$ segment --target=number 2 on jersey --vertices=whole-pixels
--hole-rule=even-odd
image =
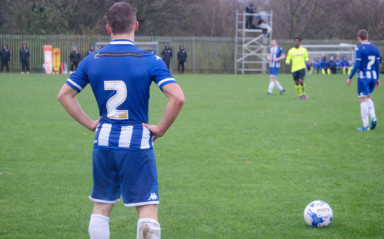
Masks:
[[[369,63],[368,61],[367,68],[369,70],[371,70],[372,66],[375,62],[375,59],[376,57],[372,55],[373,56],[368,56]]]
[[[128,110],[117,110],[117,107],[123,103],[126,99],[127,95],[127,91],[125,83],[122,81],[105,81],[104,84],[104,90],[115,90],[116,92],[108,101],[106,105],[107,111],[107,117],[111,119],[120,119],[118,120],[128,119]]]

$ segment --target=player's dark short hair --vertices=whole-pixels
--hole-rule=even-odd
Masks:
[[[132,6],[130,4],[123,2],[118,2],[114,4],[113,4],[111,8],[109,8],[107,15],[107,21],[110,27],[111,27],[112,33],[117,34],[128,33],[132,31],[134,27],[136,20],[136,13]]]
[[[295,37],[294,40],[299,40],[301,43],[302,39],[299,37]]]
[[[358,31],[357,36],[361,38],[361,40],[367,40],[368,38],[368,31],[364,29],[362,29]]]

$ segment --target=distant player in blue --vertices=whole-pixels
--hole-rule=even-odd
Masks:
[[[324,56],[321,62],[321,66],[322,72],[323,75],[328,74],[328,70],[329,64],[325,56]]]
[[[306,69],[309,74],[313,73],[312,72],[311,69],[312,63],[310,64],[309,65],[306,61],[305,63]]]
[[[342,63],[343,69],[343,74],[348,74],[348,70],[350,66],[349,63],[349,62],[345,56],[344,55]]]
[[[268,90],[267,95],[271,95],[274,87],[277,87],[279,90],[281,95],[283,95],[285,91],[286,90],[282,87],[277,79],[278,74],[280,67],[280,60],[282,60],[286,57],[281,47],[277,45],[277,41],[274,39],[271,40],[271,45],[267,58],[268,59],[270,68],[269,69],[270,81]]]
[[[380,65],[381,58],[380,53],[377,47],[368,41],[368,32],[365,30],[360,30],[357,35],[357,39],[361,45],[356,49],[356,60],[354,66],[350,75],[346,83],[348,86],[351,84],[351,80],[356,72],[358,72],[357,91],[360,103],[362,122],[363,120],[363,125],[360,129],[359,127],[358,130],[363,131],[372,130],[376,128],[377,122],[373,101],[371,100],[371,96],[373,92],[375,87],[379,87],[380,83],[379,79]],[[371,125],[369,125],[369,115],[371,119]]]
[[[317,74],[319,74],[322,68],[321,67],[321,62],[319,57],[317,57],[313,64],[314,65],[314,69]]]
[[[91,131],[96,132],[93,148],[93,190],[89,197],[94,203],[93,211],[89,223],[89,233],[91,239],[100,239],[109,238],[109,217],[114,204],[120,200],[121,194],[126,207],[136,207],[139,218],[137,225],[137,238],[160,238],[161,230],[158,221],[158,209],[159,199],[157,173],[152,141],[164,135],[179,114],[184,102],[184,94],[168,70],[164,62],[158,57],[135,46],[134,41],[135,32],[138,28],[135,11],[130,4],[119,2],[114,4],[108,11],[106,29],[112,40],[109,45],[87,56],[73,74],[69,78],[59,92],[58,99],[70,115],[82,125]],[[165,109],[164,115],[158,125],[148,125],[148,106],[151,82],[156,84],[168,98],[168,103]],[[90,84],[99,108],[100,118],[95,121],[91,120],[83,110],[77,100],[76,95],[82,91],[87,84]]]
[[[335,64],[336,68],[336,72],[337,74],[341,74],[342,72],[342,59],[341,61],[339,56],[336,56]]]
[[[334,59],[333,61],[333,57],[331,57],[329,62],[328,63],[328,70],[329,68],[328,74],[335,74],[336,72],[336,65]]]

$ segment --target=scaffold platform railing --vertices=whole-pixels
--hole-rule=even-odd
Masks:
[[[236,11],[236,25],[235,48],[235,55],[234,64],[235,74],[239,73],[243,74],[247,72],[255,72],[266,73],[268,64],[267,57],[269,45],[272,37],[272,30],[273,16],[272,12],[247,13]]]

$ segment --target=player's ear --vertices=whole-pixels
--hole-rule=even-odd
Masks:
[[[107,34],[110,35],[112,34],[112,32],[109,24],[106,24],[106,26]]]
[[[134,31],[137,32],[139,28],[139,24],[138,21],[135,22]]]

